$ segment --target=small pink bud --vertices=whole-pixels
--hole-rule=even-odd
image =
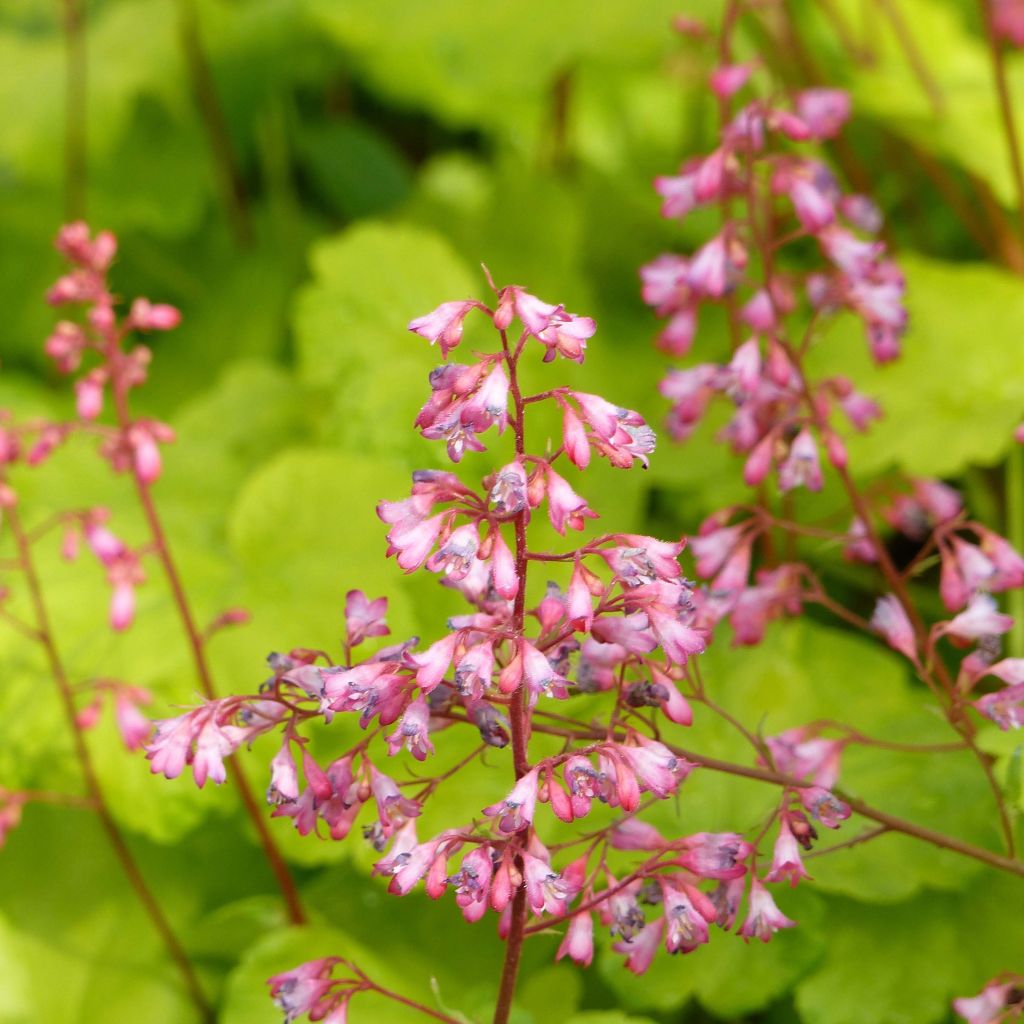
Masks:
[[[136,608],[135,591],[132,584],[126,582],[115,585],[112,595],[110,607],[110,619],[111,627],[116,631],[122,631],[128,628],[133,622]]]
[[[96,419],[102,410],[104,395],[104,384],[102,376],[94,372],[86,375],[75,383],[76,403],[76,410],[79,417],[84,420],[89,421]]]
[[[180,312],[174,307],[166,304],[153,304],[142,297],[133,302],[129,316],[129,322],[132,327],[145,331],[153,330],[164,331],[174,329],[179,325],[181,318]]]

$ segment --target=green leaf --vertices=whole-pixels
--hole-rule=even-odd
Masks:
[[[806,1024],[875,1024],[882,1020],[896,1024],[930,1024],[948,1019],[950,998],[956,993],[958,965],[963,947],[962,924],[967,918],[958,917],[954,902],[930,894],[897,906],[875,909],[844,900],[830,900],[824,929],[829,938],[821,967],[796,986],[796,1004]]]
[[[402,453],[426,449],[410,425],[428,393],[427,374],[440,360],[423,339],[408,332],[407,322],[446,301],[468,297],[483,290],[448,244],[438,234],[409,226],[366,223],[316,245],[311,254],[314,281],[299,294],[294,317],[300,373],[306,384],[330,394],[334,412],[328,430],[330,437],[352,451],[396,457]]]
[[[400,569],[384,559],[386,529],[374,513],[374,496],[407,493],[409,479],[400,467],[361,456],[326,450],[297,448],[280,454],[252,475],[240,492],[228,524],[229,542],[245,573],[244,604],[252,609],[255,628],[265,636],[274,636],[279,650],[299,645],[336,647],[341,628],[344,594],[356,586],[372,597],[387,593],[389,598],[388,620],[397,638],[413,632],[414,616],[401,591]]]

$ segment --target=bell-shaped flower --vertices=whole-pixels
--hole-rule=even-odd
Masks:
[[[586,518],[599,518],[588,506],[586,500],[574,492],[568,482],[548,466],[547,471],[547,490],[549,518],[554,528],[563,536],[567,526],[577,530],[583,530]]]
[[[807,126],[813,138],[819,141],[835,137],[849,117],[851,110],[851,102],[849,94],[844,90],[820,87],[801,90],[795,97],[796,113]]]
[[[755,937],[767,943],[778,930],[795,926],[797,923],[785,917],[779,910],[770,894],[757,877],[751,877],[750,904],[747,917],[739,932],[747,942]]]
[[[625,964],[628,970],[637,975],[643,974],[650,966],[661,942],[664,929],[664,921],[660,918],[652,922],[630,937],[623,937],[613,944],[613,951],[628,955]]]
[[[485,844],[474,848],[463,858],[459,871],[448,879],[449,883],[454,886],[456,902],[460,908],[465,919],[471,923],[480,920],[487,910],[493,869],[490,847]]]
[[[850,808],[847,804],[840,800],[828,789],[821,786],[811,786],[799,789],[799,797],[802,805],[813,818],[825,827],[832,829],[838,828],[843,820],[848,819],[852,813]]]
[[[583,967],[590,966],[594,955],[593,922],[592,915],[588,912],[581,912],[573,915],[570,919],[568,927],[556,954],[556,961],[568,956],[571,960]]]
[[[408,662],[417,669],[416,682],[424,693],[430,693],[443,679],[452,661],[460,636],[460,632],[453,632],[437,641],[421,654],[409,655]]]
[[[464,320],[470,309],[479,304],[473,301],[452,301],[443,303],[430,313],[412,320],[408,325],[409,330],[427,339],[431,344],[438,343],[442,353],[443,358],[447,358],[447,354],[461,342]]]
[[[266,794],[267,802],[274,806],[299,799],[298,771],[287,738],[271,762],[271,780]]]
[[[434,753],[434,747],[429,738],[430,711],[426,702],[422,697],[409,704],[402,715],[398,728],[388,739],[388,752],[393,757],[405,746],[416,760],[424,761],[427,755]]]
[[[681,853],[676,862],[702,878],[725,880],[742,877],[747,871],[742,862],[752,853],[752,847],[740,835],[733,833],[710,833],[702,832],[691,835],[683,841]]]
[[[976,997],[961,997],[954,999],[952,1005],[955,1012],[969,1024],[997,1024],[1008,1019],[1006,1013],[1011,995],[1016,990],[1019,994],[1019,987],[1014,981],[1000,982],[993,981],[988,983]],[[1021,44],[1024,45],[1024,16],[1021,16]],[[1017,998],[1018,1004],[1023,1000]]]
[[[891,594],[879,598],[871,619],[872,627],[877,630],[891,647],[903,654],[913,662],[917,663],[917,644],[912,624],[901,602]]]
[[[426,560],[425,567],[428,571],[441,573],[456,582],[465,578],[469,573],[480,546],[478,526],[476,522],[470,522],[456,528],[438,550]]]
[[[779,468],[779,489],[786,492],[802,485],[812,491],[820,490],[823,482],[817,446],[812,433],[805,427],[791,443],[789,453]]]
[[[977,640],[987,636],[997,636],[1007,633],[1013,626],[1013,617],[999,612],[994,598],[984,593],[974,594],[968,603],[967,607],[950,621],[941,625],[940,630],[943,634],[954,636],[963,640]]]
[[[406,572],[412,572],[424,563],[442,531],[451,518],[451,512],[443,512],[423,521],[412,517],[402,519],[394,525],[387,535],[389,544],[387,555],[397,554],[397,563]]]
[[[568,909],[568,904],[574,893],[572,888],[563,877],[553,871],[549,862],[528,852],[523,852],[524,877],[529,905],[535,914],[547,913],[561,917],[565,915]]]
[[[799,846],[786,817],[783,817],[777,839],[774,848],[771,869],[764,879],[768,882],[777,882],[788,879],[791,886],[795,887],[799,881],[809,877],[802,862]]]
[[[691,952],[709,941],[708,923],[714,921],[717,913],[713,903],[696,888],[689,886],[685,892],[664,881],[661,886],[663,899],[665,930],[665,950],[671,954]]]
[[[974,701],[973,705],[977,711],[993,721],[1002,731],[1024,727],[1024,682],[1015,685],[1007,686],[1002,689],[986,695]]]
[[[498,830],[505,834],[511,834],[526,828],[533,820],[537,796],[539,768],[533,768],[520,779],[506,798],[484,809],[483,813],[488,816],[498,818]]]
[[[350,647],[358,646],[365,638],[388,635],[390,631],[385,621],[388,601],[383,597],[370,601],[361,590],[354,589],[347,592],[345,602],[345,618],[347,642]]]

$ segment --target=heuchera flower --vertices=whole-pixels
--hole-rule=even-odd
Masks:
[[[793,927],[797,924],[783,915],[776,905],[771,895],[756,876],[751,876],[748,915],[739,932],[747,942],[755,937],[767,943],[778,930]]]

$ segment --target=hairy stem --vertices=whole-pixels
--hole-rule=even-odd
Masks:
[[[511,911],[511,921],[493,1023],[507,1024],[516,987],[527,913],[525,886],[521,883],[514,896]],[[529,771],[528,741],[531,724],[526,701],[525,684],[521,682],[512,695],[509,707],[514,771],[517,781]],[[512,628],[517,640],[523,636],[525,620],[526,578],[528,566],[526,528],[527,509],[515,516],[515,562],[519,588],[515,597]],[[521,458],[525,455],[524,419],[525,407],[517,376],[517,356],[513,354],[503,330],[502,342],[509,379],[509,386],[515,410],[514,433],[516,455]]]
[[[165,945],[181,976],[189,996],[203,1021],[213,1022],[214,1015],[186,953],[144,877],[106,802],[92,758],[77,719],[73,688],[54,639],[47,608],[29,542],[16,508],[8,508],[6,515],[27,583],[34,613],[38,639],[44,650],[72,736],[75,754],[80,766],[91,805],[95,810],[124,874]]]

